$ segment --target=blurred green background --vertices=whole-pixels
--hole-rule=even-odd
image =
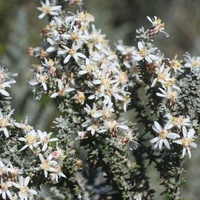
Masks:
[[[107,35],[111,45],[118,40],[122,39],[126,45],[136,45],[135,40],[136,33],[135,30],[143,26],[147,29],[151,27],[151,23],[146,18],[146,16],[159,16],[165,24],[165,31],[171,36],[166,38],[164,34],[159,34],[155,40],[155,45],[164,53],[166,57],[172,58],[177,54],[179,59],[182,59],[182,55],[186,52],[196,56],[200,55],[200,0],[169,0],[167,1],[159,0],[86,0],[83,8],[95,16],[95,25]],[[0,63],[13,72],[18,72],[17,83],[13,86],[11,91],[12,95],[12,107],[16,110],[15,117],[19,120],[25,119],[29,115],[28,122],[40,129],[48,130],[52,121],[57,114],[57,109],[51,101],[43,97],[41,102],[33,100],[33,95],[29,87],[28,82],[31,77],[31,66],[34,60],[28,57],[25,49],[30,46],[36,47],[40,45],[40,33],[43,26],[47,23],[47,19],[38,20],[39,11],[35,8],[40,5],[40,0],[0,0]],[[198,200],[200,195],[199,185],[200,187],[200,150],[198,149],[192,153],[192,158],[185,163],[187,170],[185,175],[187,182],[182,191],[186,199]],[[72,10],[76,10],[77,6],[71,6]],[[158,187],[153,184],[152,187],[156,189]]]

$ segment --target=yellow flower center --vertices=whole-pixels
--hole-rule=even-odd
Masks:
[[[123,83],[127,82],[127,73],[125,72],[123,73],[119,76],[119,79],[120,83]]]
[[[157,20],[158,25],[159,24],[163,23],[162,22],[162,21],[159,17]]]
[[[96,130],[97,130],[99,126],[99,122],[97,121],[93,121],[92,126],[93,129]]]
[[[2,183],[1,186],[1,187],[3,191],[7,191],[8,189],[8,187],[6,183]]]
[[[113,121],[109,121],[108,120],[107,125],[110,131],[114,130],[115,128],[116,130],[117,122],[115,120]]]
[[[77,34],[73,33],[72,33],[71,37],[69,38],[73,41],[77,40],[78,36]]]
[[[32,130],[32,126],[31,126],[27,124],[21,124],[21,127],[20,128],[24,130],[26,132],[31,131]]]
[[[6,127],[8,123],[8,120],[5,118],[0,118],[0,126],[2,127]]]
[[[44,138],[42,142],[48,144],[49,142],[49,137],[48,136],[44,137]]]
[[[28,191],[28,187],[24,186],[22,186],[21,188],[20,186],[20,191],[23,193],[27,193]]]
[[[76,102],[79,103],[83,104],[85,100],[85,97],[84,93],[81,92],[77,92],[77,93],[75,97]]]
[[[102,78],[101,80],[103,87],[104,85],[107,89],[109,87],[110,83],[110,79],[108,78]]]
[[[64,96],[65,94],[65,93],[64,89],[58,91],[59,96]]]
[[[86,65],[86,68],[89,73],[91,73],[93,71],[93,67],[95,66],[91,65]]]
[[[113,113],[110,111],[107,110],[103,112],[103,118],[110,118],[111,117]]]
[[[143,49],[139,51],[138,54],[143,57],[146,57],[148,55],[148,51],[145,49]]]
[[[76,52],[76,50],[74,49],[70,49],[69,52],[70,55],[74,55]]]
[[[163,73],[159,73],[157,76],[158,81],[164,80],[165,78],[164,74]]]
[[[47,6],[43,5],[42,8],[43,12],[47,14],[50,14],[52,12],[52,8],[49,6]]]
[[[168,131],[166,130],[162,130],[159,132],[159,136],[161,139],[165,139],[168,135]]]
[[[53,67],[55,63],[54,62],[52,59],[49,59],[48,62],[51,67]]]
[[[87,22],[89,18],[94,17],[90,14],[81,12],[81,13],[78,14],[78,19],[83,22]]]
[[[32,144],[36,142],[36,138],[34,136],[30,135],[28,135],[27,137],[26,135],[26,140],[28,144]]]
[[[182,64],[181,65],[182,61],[183,60],[178,61],[177,59],[174,64],[176,67],[180,67]]]
[[[178,126],[182,125],[182,124],[184,120],[183,118],[173,117],[172,122],[173,120],[173,124],[174,126]]]
[[[188,147],[190,144],[190,142],[188,138],[183,138],[182,141],[182,143],[184,147]]]
[[[192,67],[196,67],[200,66],[200,62],[196,60],[193,60],[191,64],[192,64]]]
[[[172,79],[174,80],[167,80],[165,83],[166,87],[172,87],[173,85],[176,81],[176,79]]]
[[[178,94],[176,91],[169,91],[169,93],[168,93],[170,97],[170,99],[175,100],[177,98]]]
[[[58,165],[53,168],[55,168],[57,173],[61,171],[61,167]]]
[[[47,77],[43,75],[42,76],[41,75],[39,79],[40,81],[41,82],[46,82],[47,78]]]
[[[157,19],[157,24],[155,26],[156,31],[159,31],[157,32],[164,30],[164,22],[163,24],[160,18]]]
[[[45,170],[48,170],[50,166],[49,160],[45,160],[41,165],[41,168]]]

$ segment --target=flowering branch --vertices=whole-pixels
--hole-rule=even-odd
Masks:
[[[2,145],[0,165],[0,173],[1,183],[0,194],[3,199],[32,199],[40,196],[40,190],[45,190],[44,185],[49,186],[52,196],[56,199],[100,199],[104,198],[115,199],[130,199],[137,200],[153,198],[155,192],[151,186],[147,168],[153,163],[162,178],[161,183],[165,188],[163,192],[165,199],[181,199],[180,188],[184,182],[183,175],[184,171],[183,164],[186,157],[192,158],[192,149],[197,147],[196,141],[199,124],[199,77],[200,61],[199,57],[192,57],[186,52],[183,60],[179,60],[176,55],[173,59],[166,58],[153,43],[156,35],[161,32],[168,37],[161,19],[147,17],[152,27],[146,30],[143,27],[137,30],[136,46],[125,46],[120,40],[112,50],[106,37],[94,26],[94,16],[82,10],[82,0],[45,0],[38,9],[41,13],[39,19],[48,16],[49,22],[41,32],[42,43],[40,47],[28,47],[28,54],[39,60],[39,64],[34,64],[33,76],[29,83],[38,101],[44,94],[54,101],[61,114],[53,122],[52,132],[36,130],[29,124],[27,119],[20,123],[11,117],[14,111],[10,107],[8,87],[15,82],[13,73],[9,73],[5,68],[0,67],[0,102],[1,106],[0,115],[0,130],[3,134],[0,138]],[[121,114],[133,108],[136,115],[134,122],[130,122]],[[68,7],[73,4],[78,4],[80,9],[75,13],[67,12]]]

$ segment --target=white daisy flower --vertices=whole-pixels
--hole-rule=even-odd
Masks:
[[[42,6],[37,8],[38,10],[42,12],[39,16],[38,18],[41,19],[46,15],[54,15],[52,16],[58,15],[58,12],[61,11],[62,6],[58,5],[59,6],[52,6],[49,1],[50,0],[46,0],[46,1],[45,3],[41,2],[41,4]]]
[[[37,191],[29,188],[28,186],[30,179],[30,177],[27,177],[25,178],[21,176],[19,178],[19,182],[17,183],[13,182],[13,185],[17,188],[19,189],[18,195],[19,195],[20,200],[26,200],[33,196],[34,195],[38,194],[37,193]]]
[[[41,163],[39,168],[45,171],[44,172],[45,178],[49,177],[48,176],[48,172],[56,172],[55,168],[52,166],[56,166],[57,164],[58,163],[54,160],[52,160],[53,156],[51,153],[46,160],[41,153],[40,155],[39,153],[39,156]]]
[[[27,132],[25,136],[26,137],[21,137],[17,140],[25,142],[25,145],[19,150],[22,151],[28,147],[32,150],[34,149],[32,148],[36,148],[40,142],[38,142],[38,135],[36,131],[34,130],[30,130],[32,131]]]
[[[1,184],[0,185],[1,185],[0,189],[0,193],[3,199],[6,200],[8,196],[9,199],[13,198],[12,197],[12,195],[10,190],[8,189],[12,186],[12,182],[7,181],[5,182],[4,183],[3,179],[1,179]]]
[[[191,128],[191,130],[190,128],[188,132],[185,126],[183,126],[182,129],[183,137],[181,139],[174,141],[174,142],[183,146],[182,154],[182,158],[184,157],[187,152],[190,159],[191,157],[191,150],[192,148],[196,148],[197,146],[196,142],[195,144],[195,140],[197,137],[195,135],[195,130]]]
[[[43,132],[39,130],[37,132],[39,137],[39,141],[42,146],[42,151],[45,151],[47,148],[50,142],[53,142],[58,141],[58,138],[50,138],[52,134],[53,133],[48,133],[47,135],[47,132]]]
[[[169,113],[165,115],[168,119],[169,120],[169,124],[170,122],[174,127],[178,127],[179,129],[183,126],[191,126],[190,116],[189,118],[189,116],[185,118],[184,116],[173,116]]]
[[[64,45],[61,46],[65,49],[64,50],[60,50],[58,51],[58,55],[66,54],[66,57],[65,57],[63,62],[66,63],[71,59],[69,58],[74,58],[74,59],[78,64],[78,62],[80,59],[81,58],[85,59],[87,57],[84,54],[79,51],[79,48],[80,50],[82,44],[81,43],[73,42],[72,47],[70,48]]]
[[[1,108],[0,110],[0,131],[3,131],[6,138],[7,137],[8,139],[9,135],[9,132],[7,128],[8,126],[12,126],[12,123],[10,123],[10,118],[13,113],[13,110],[9,112],[11,113],[7,114],[9,115],[5,115],[3,114]]]
[[[152,54],[156,49],[157,51],[157,48],[155,47],[153,47],[149,49],[146,48],[148,47],[144,47],[146,46],[140,41],[138,43],[138,49],[140,50],[135,52],[135,50],[132,55],[133,59],[137,61],[140,61],[144,59],[149,63],[151,63],[156,60],[158,60],[158,57],[156,55]]]
[[[157,121],[155,121],[153,126],[152,127],[155,132],[158,133],[158,136],[150,140],[151,143],[155,143],[154,148],[159,148],[161,150],[163,146],[164,143],[164,146],[168,149],[170,149],[170,140],[173,140],[180,137],[177,133],[173,133],[168,130],[172,128],[172,124],[171,123],[167,123],[164,127],[163,129]]]

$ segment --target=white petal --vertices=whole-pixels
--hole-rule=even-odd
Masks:
[[[50,97],[50,98],[54,98],[58,96],[58,93],[53,93]]]
[[[156,131],[161,131],[162,129],[162,128],[158,122],[156,121],[155,120],[153,128],[154,127],[155,127]]]
[[[181,145],[182,145],[182,140],[176,140],[173,142]]]
[[[163,143],[163,139],[162,138],[159,142],[159,148],[161,151]]]
[[[31,177],[26,177],[24,181],[24,186],[27,186],[29,182],[30,178]]]
[[[46,14],[47,13],[42,13],[37,17],[40,19],[42,19]],[[38,10],[39,10],[39,9],[38,8]]]
[[[157,137],[154,138],[149,141],[152,143],[153,143],[157,142],[159,138]]]
[[[182,127],[182,132],[184,137],[187,137],[187,131],[185,126]]]
[[[160,97],[166,97],[166,95],[161,93],[158,93],[157,91],[156,95]]]
[[[182,159],[185,155],[186,153],[186,148],[183,148],[182,155]]]
[[[146,56],[145,59],[148,63],[152,63],[152,61],[149,56]]]
[[[49,47],[45,50],[50,53],[56,50],[57,49],[53,46]]]
[[[179,138],[180,136],[178,134],[174,133],[169,133],[168,136],[168,138],[173,139]]]
[[[139,50],[142,50],[144,46],[142,43],[143,42],[138,42],[138,46]]]
[[[154,87],[157,82],[157,80],[159,79],[155,78],[152,83],[151,86],[152,87]]]
[[[187,148],[187,150],[189,158],[191,158],[191,153],[190,148]]]
[[[72,55],[68,55],[64,60],[64,63],[66,63],[70,60],[71,56]]]
[[[167,139],[164,139],[164,143],[167,148],[170,149],[170,147],[169,143]]]
[[[84,54],[80,53],[76,53],[77,56],[82,58],[86,58],[86,56]]]
[[[188,138],[192,138],[194,136],[195,132],[195,130],[194,129],[190,129],[188,133]]]
[[[197,144],[193,142],[189,145],[192,146],[190,147],[197,148]]]
[[[5,96],[9,96],[9,93],[6,91],[2,89],[0,89],[0,93]]]

